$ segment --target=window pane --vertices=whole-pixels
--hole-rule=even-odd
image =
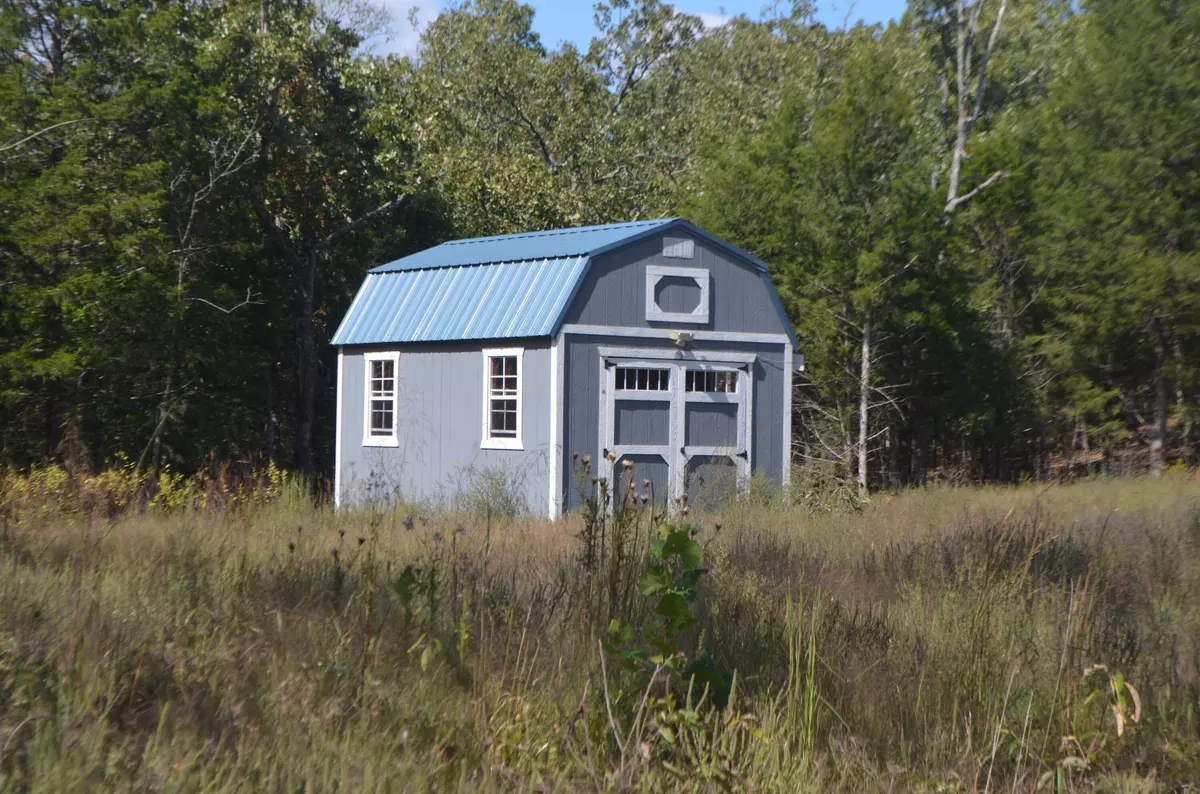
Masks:
[[[372,376],[370,380],[370,389],[373,395],[391,395],[394,391],[394,362],[389,360],[371,361]]]
[[[721,371],[687,371],[685,378],[685,390],[689,392],[718,393],[737,393],[738,372]]]
[[[392,402],[388,400],[371,400],[371,435],[390,435],[393,429],[394,421]]]
[[[629,368],[621,367],[616,369],[614,377],[614,385],[617,390],[661,391],[668,391],[670,387],[669,371],[651,368]]]
[[[491,435],[495,437],[515,437],[517,426],[516,400],[493,400],[491,404],[490,419],[490,427]]]

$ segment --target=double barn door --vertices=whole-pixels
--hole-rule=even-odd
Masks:
[[[676,508],[685,492],[690,505],[719,502],[745,487],[750,471],[754,356],[734,353],[725,354],[621,349],[602,349],[600,438],[604,461],[602,471],[608,475],[616,502],[628,499]]]

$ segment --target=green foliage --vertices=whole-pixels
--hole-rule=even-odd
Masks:
[[[703,549],[693,536],[699,531],[690,524],[663,523],[649,538],[648,561],[638,581],[642,597],[652,605],[652,617],[639,626],[617,620],[610,622],[604,647],[628,672],[639,672],[647,663],[657,669],[667,669],[709,692],[719,706],[724,706],[729,696],[729,682],[717,669],[709,652],[702,648],[688,654],[683,640],[685,633],[696,625],[697,620],[692,611],[698,596],[700,582],[710,569],[701,566]]]
[[[597,36],[587,44],[541,42],[531,8],[513,0],[480,0],[447,8],[422,33],[418,58],[374,57],[360,48],[371,15],[315,3],[96,4],[15,0],[0,7],[0,163],[0,460],[11,467],[56,462],[74,470],[99,470],[123,459],[157,483],[164,463],[189,474],[228,459],[295,467],[308,478],[331,473],[335,369],[326,342],[367,267],[451,237],[683,214],[769,261],[809,366],[797,392],[794,448],[802,459],[848,478],[865,458],[870,490],[935,478],[1009,480],[1083,467],[1119,471],[1178,462],[1194,463],[1200,387],[1196,252],[1196,17],[1189,3],[1039,2],[913,2],[897,23],[831,30],[815,22],[810,4],[795,3],[713,28],[659,0],[617,0],[596,6]],[[961,166],[957,202],[946,203],[952,160]],[[961,159],[954,160],[961,117],[971,124]],[[857,435],[866,391],[865,444]],[[864,385],[863,342],[871,342]]]
[[[1124,440],[1132,429],[1127,418],[1130,405],[1142,406],[1143,415],[1165,422],[1170,403],[1186,414],[1194,381],[1197,361],[1196,317],[1200,315],[1200,261],[1195,230],[1200,226],[1196,176],[1200,155],[1197,145],[1200,76],[1196,66],[1199,17],[1191,3],[1092,3],[1074,23],[1072,44],[1077,54],[1051,81],[1039,129],[1040,164],[1033,182],[1048,299],[1054,313],[1040,342],[1061,381],[1054,393],[1063,419],[1092,429],[1103,446]],[[1160,377],[1166,392],[1155,403]]]

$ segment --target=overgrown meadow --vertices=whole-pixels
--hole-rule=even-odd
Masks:
[[[3,478],[0,520],[0,791],[359,792],[414,790],[549,791],[1196,791],[1200,770],[1200,477],[1181,472],[1154,479],[1097,479],[1046,487],[932,487],[876,497],[859,507],[801,482],[789,504],[765,490],[738,504],[661,520],[639,497],[635,471],[630,505],[609,515],[595,505],[556,523],[505,515],[477,499],[473,510],[433,511],[401,505],[336,514],[279,473],[186,479],[164,475],[155,488],[123,470],[86,478],[47,469]]]

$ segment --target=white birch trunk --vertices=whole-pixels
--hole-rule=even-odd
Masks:
[[[1152,322],[1152,332],[1154,340],[1155,370],[1153,377],[1152,420],[1150,443],[1150,471],[1153,476],[1161,476],[1165,464],[1170,398],[1170,384],[1166,373],[1167,355],[1166,336],[1160,319],[1156,318]]]
[[[871,316],[868,311],[864,319],[862,334],[860,377],[859,434],[857,449],[858,465],[858,489],[859,497],[865,499],[867,495],[868,475],[869,401],[871,360],[872,324]]]

